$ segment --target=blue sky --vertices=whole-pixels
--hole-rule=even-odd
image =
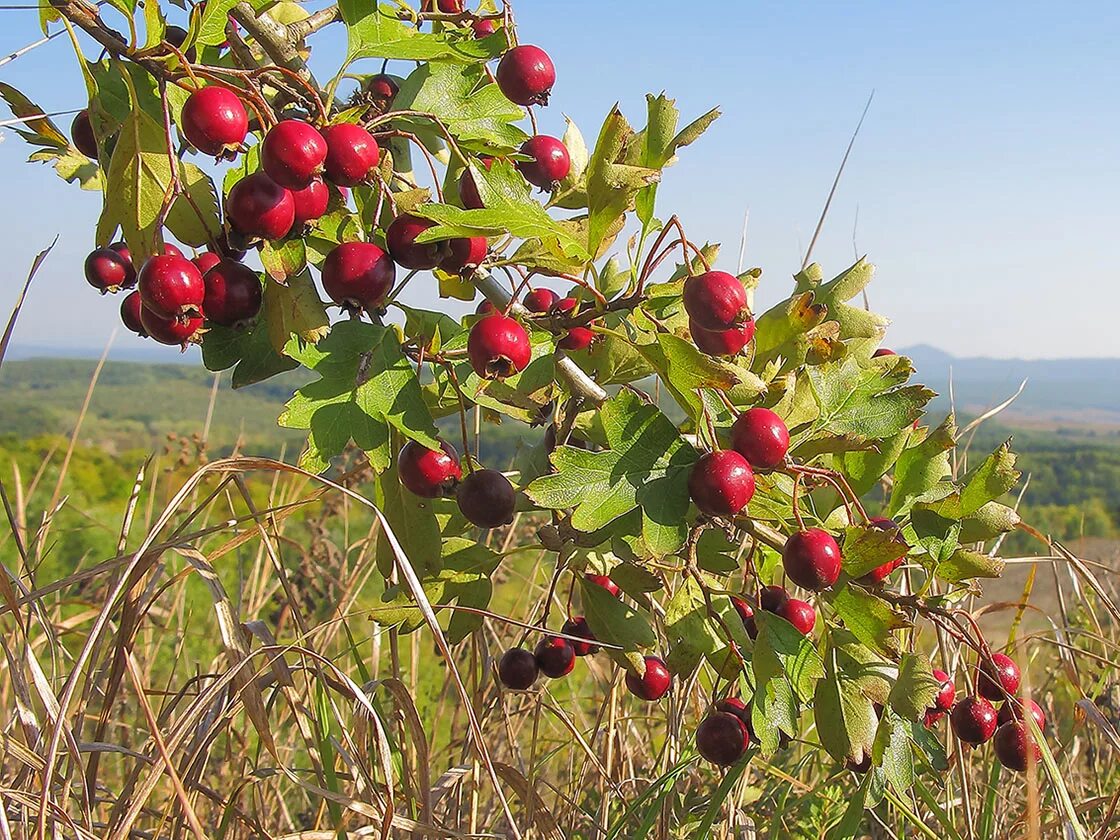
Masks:
[[[617,100],[635,125],[644,120],[644,94],[666,90],[689,120],[718,104],[725,116],[665,174],[659,215],[680,214],[692,239],[725,242],[721,266],[734,269],[744,212],[751,212],[746,263],[765,269],[758,301],[765,306],[787,295],[850,134],[870,91],[876,96],[813,257],[832,275],[853,262],[854,245],[880,267],[869,294],[873,307],[891,317],[890,345],[933,344],[958,355],[1042,357],[1120,356],[1120,333],[1114,325],[1120,275],[1115,253],[1120,225],[1120,54],[1120,9],[1114,3],[968,2],[663,2],[659,0],[520,0],[516,5],[522,40],[548,48],[559,70],[552,106],[541,116],[542,131],[559,134],[568,113],[592,140],[606,112]],[[45,168],[24,163],[28,149],[10,133],[0,145],[0,169],[5,199],[0,205],[0,241],[6,246],[2,307],[7,312],[33,256],[58,232],[61,241],[34,285],[15,337],[20,342],[99,348],[116,324],[116,301],[100,301],[83,282],[80,262],[91,246],[100,197],[66,185]],[[0,69],[0,76],[51,111],[82,107],[82,88],[67,39],[62,38]],[[34,11],[0,11],[0,54],[6,54],[39,37]],[[327,35],[318,67],[337,61],[338,35]]]

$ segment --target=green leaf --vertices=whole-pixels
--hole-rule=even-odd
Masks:
[[[980,542],[995,538],[1001,534],[1014,530],[1021,520],[1017,512],[1012,508],[997,502],[988,502],[973,514],[962,520],[959,538],[960,542],[967,543]]]
[[[587,187],[590,224],[588,234],[587,252],[594,254],[621,217],[633,207],[638,192],[658,180],[661,174],[654,168],[630,165],[620,162],[635,133],[616,105],[604,122],[587,167]]]
[[[908,653],[902,657],[897,680],[891,690],[889,701],[890,707],[905,719],[913,721],[922,721],[926,710],[932,706],[940,687],[932,672],[932,667],[927,656],[921,653]]]
[[[441,572],[441,535],[432,500],[419,497],[409,492],[401,485],[395,463],[391,463],[378,477],[376,483],[378,506],[389,522],[393,532],[429,595],[430,578]],[[393,550],[380,528],[376,546],[376,556],[378,567],[384,577],[389,577],[396,562]],[[412,617],[416,627],[423,624],[423,617],[416,613]],[[430,598],[433,604],[444,602]]]
[[[903,615],[881,598],[845,579],[827,597],[846,627],[861,643],[887,657],[896,657],[899,651],[897,638],[893,635],[893,631],[910,625]]]
[[[886,704],[893,684],[897,677],[897,667],[879,654],[861,642],[848,630],[834,629],[831,635],[831,639],[838,669],[858,690],[875,703]]]
[[[398,17],[399,6],[367,0],[341,0],[339,7],[348,32],[348,46],[347,65],[361,58],[379,58],[424,61],[447,59],[463,61],[479,61],[495,57],[503,52],[506,45],[504,37],[493,37],[479,40],[471,37],[456,37],[451,33],[429,33],[421,32]]]
[[[231,386],[235,389],[265,380],[277,374],[300,367],[298,362],[275,351],[269,339],[267,328],[259,319],[251,328],[237,330],[215,325],[210,327],[203,336],[202,347],[203,363],[209,371],[221,371],[235,366]]]
[[[659,95],[647,94],[648,121],[646,130],[641,134],[642,142],[636,163],[647,169],[660,171],[672,163],[679,148],[694,143],[720,115],[719,110],[714,109],[676,133],[679,116],[674,100],[669,99],[663,93]],[[658,184],[654,183],[642,189],[636,201],[636,207],[639,219],[646,225],[652,220]]]
[[[906,556],[909,548],[894,529],[890,530],[861,525],[847,527],[844,532],[842,559],[842,569],[854,580],[883,565]]]
[[[814,427],[839,435],[851,435],[859,439],[879,439],[895,436],[921,416],[923,408],[935,394],[922,386],[902,386],[909,374],[909,368],[886,370],[880,366],[862,367],[856,357],[848,356],[843,361],[809,367],[808,374],[820,411]]]
[[[315,343],[330,331],[328,316],[310,275],[306,269],[299,274],[288,278],[286,284],[271,282],[265,284],[261,320],[267,324],[270,341],[276,350],[284,350],[294,335],[299,341]]]
[[[871,491],[896,462],[911,438],[913,429],[905,429],[897,435],[878,441],[877,446],[874,450],[853,451],[840,454],[837,459],[839,468],[846,477],[857,497],[862,497]]]
[[[778,674],[785,675],[799,698],[806,700],[813,696],[816,683],[824,674],[823,664],[812,642],[785,619],[760,610],[755,613],[758,635],[755,644],[753,662],[755,675],[759,685]]]
[[[765,390],[765,385],[753,374],[729,362],[717,359],[703,353],[691,342],[667,333],[658,333],[655,343],[639,345],[637,348],[659,374],[661,379],[679,405],[695,420],[700,417],[703,405],[697,390],[703,388],[727,391],[737,385],[748,384],[756,394]]]
[[[906,448],[899,457],[896,465],[888,513],[892,517],[910,508],[915,502],[938,496],[944,482],[951,474],[949,453],[955,446],[955,434],[956,428],[953,416],[949,415],[937,429],[931,431],[927,437]]]
[[[965,516],[975,513],[985,505],[998,499],[1011,490],[1020,477],[1020,473],[1014,467],[1016,456],[1010,450],[1010,441],[1007,441],[975,469],[965,477],[960,495],[960,515]]]
[[[227,40],[225,30],[230,10],[234,7],[239,0],[209,0],[202,8],[200,23],[196,43],[201,45],[212,46],[223,44]]]
[[[180,182],[187,194],[176,198],[167,216],[166,227],[178,241],[192,247],[199,248],[212,241],[222,229],[218,198],[215,186],[209,176],[194,164],[182,162],[180,166]]]
[[[307,266],[307,252],[305,242],[302,238],[294,238],[277,242],[264,242],[260,250],[260,258],[268,276],[279,283],[286,283],[289,278],[300,274]]]
[[[1002,559],[962,548],[958,548],[948,559],[937,564],[934,574],[939,578],[954,583],[977,578],[997,578],[1001,576],[1006,564]]]
[[[859,763],[872,752],[875,733],[878,723],[871,701],[860,691],[856,685],[838,671],[834,653],[826,661],[824,677],[817,682],[814,697],[814,713],[818,734],[823,745],[833,759],[842,764],[848,762]]]
[[[581,579],[581,590],[586,617],[589,625],[596,638],[610,644],[617,645],[628,651],[652,647],[656,641],[656,636],[645,614],[633,609],[598,585]]]

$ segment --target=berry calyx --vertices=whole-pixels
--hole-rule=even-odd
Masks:
[[[754,616],[754,609],[743,599],[736,596],[731,596],[731,603],[742,621],[745,630],[749,638],[756,639],[758,634],[758,630],[757,623]]]
[[[304,189],[291,191],[294,214],[293,226],[302,227],[322,217],[327,211],[330,199],[330,191],[325,181],[320,177],[315,177]]]
[[[227,218],[234,230],[246,237],[254,239],[277,240],[287,236],[295,223],[295,207],[291,191],[280,185],[264,172],[255,172],[242,179],[232,187],[226,199]]]
[[[543,314],[548,313],[555,303],[559,300],[559,296],[552,290],[546,287],[540,287],[530,291],[523,297],[523,305],[529,311],[536,314]]]
[[[509,524],[513,521],[516,510],[516,493],[511,483],[501,472],[488,469],[479,469],[467,476],[459,485],[457,492],[457,501],[460,511],[468,521],[480,528],[490,529]]]
[[[416,238],[425,231],[435,226],[434,222],[408,214],[402,214],[393,220],[386,232],[386,247],[395,262],[403,267],[414,270],[429,270],[438,266],[446,255],[445,244],[441,242],[416,243]]]
[[[684,283],[683,299],[685,308],[692,322],[703,329],[710,331],[724,331],[739,327],[752,320],[744,285],[734,276],[722,271],[710,271],[690,277]]]
[[[971,696],[963,699],[953,707],[950,719],[954,734],[963,742],[975,745],[982,744],[990,740],[995,732],[997,723],[997,712],[990,702],[983,697]]]
[[[599,646],[595,644],[597,640],[590,628],[585,616],[575,616],[568,619],[560,629],[564,635],[578,638],[581,641],[568,640],[572,647],[576,656],[581,657],[596,654],[599,650]]]
[[[764,611],[778,614],[782,611],[789,600],[789,594],[785,588],[777,585],[770,585],[763,588],[760,593],[759,602],[760,606]]]
[[[534,684],[539,674],[539,669],[536,657],[529,651],[523,648],[513,648],[505,651],[498,664],[498,672],[500,681],[508,688],[516,690],[526,690]]]
[[[323,173],[328,151],[327,143],[322,134],[313,126],[301,120],[289,119],[278,123],[270,129],[261,145],[261,164],[265,172],[280,186],[289,189],[304,189],[316,175]]]
[[[996,653],[991,657],[991,661],[984,661],[977,673],[976,686],[977,692],[984,698],[995,701],[1003,700],[1017,692],[1021,681],[1021,673],[1016,663],[1009,657],[1000,653]]]
[[[458,453],[452,445],[445,441],[440,440],[440,450],[433,450],[415,441],[409,441],[400,450],[397,463],[399,480],[404,487],[412,493],[423,498],[434,498],[450,496],[454,493],[462,476],[462,472]]]
[[[626,672],[625,683],[630,692],[641,699],[650,702],[658,700],[668,692],[672,683],[672,677],[664,661],[658,657],[646,655],[644,659],[645,670],[641,676],[633,672]]]
[[[796,533],[787,540],[783,553],[783,566],[788,577],[795,583],[805,589],[812,591],[819,591],[829,588],[838,580],[841,569],[841,551],[835,539],[823,529],[811,528]]]
[[[567,640],[557,637],[548,637],[540,641],[536,647],[534,653],[540,671],[550,678],[556,679],[565,676],[573,670],[576,657],[575,649]]]
[[[934,704],[929,711],[944,713],[951,711],[955,700],[956,688],[949,674],[939,669],[933,669],[932,674],[939,684],[938,692],[934,699]]]
[[[460,176],[458,184],[460,201],[465,209],[483,209],[484,207],[476,182],[470,168],[465,168]],[[492,167],[494,158],[484,156],[480,161],[488,172]]]
[[[744,457],[732,450],[718,450],[703,455],[692,469],[688,482],[690,496],[701,512],[709,516],[734,517],[742,511],[753,496],[755,488],[755,479],[750,466]]]
[[[815,625],[816,615],[814,607],[807,602],[799,599],[790,598],[776,614],[790,623],[804,636],[810,636]]]
[[[1022,772],[1026,771],[1032,762],[1037,763],[1042,759],[1042,750],[1023,721],[1012,721],[1001,725],[995,735],[994,748],[997,758],[1003,766],[1013,771]]]
[[[729,766],[740,760],[746,751],[748,743],[747,736],[742,723],[737,716],[728,712],[714,711],[705,717],[697,728],[696,741],[698,752],[708,761],[719,766]]]
[[[559,139],[546,135],[536,135],[525,142],[520,149],[521,154],[528,156],[532,160],[516,162],[516,167],[531,184],[547,191],[552,191],[560,181],[567,177],[571,168],[571,160],[568,150]]]
[[[468,336],[468,356],[477,375],[485,379],[502,379],[520,372],[528,365],[531,358],[532,350],[528,335],[519,322],[505,315],[495,314],[483,318],[474,324]]]
[[[488,242],[485,236],[450,239],[446,244],[448,253],[439,266],[444,272],[465,276],[469,276],[479,268],[487,256],[488,250]]]
[[[221,256],[210,251],[206,251],[196,256],[191,260],[204,278],[207,271],[219,264],[222,260]]]
[[[111,247],[96,249],[87,255],[84,264],[84,276],[88,283],[103,294],[117,291],[123,288],[129,288],[136,283],[136,273],[130,260]]]
[[[715,356],[736,356],[748,345],[755,335],[756,327],[753,319],[740,326],[726,330],[712,331],[704,329],[690,319],[689,324],[689,331],[696,346],[704,353]]]
[[[399,92],[399,85],[394,78],[384,73],[380,73],[371,77],[366,83],[365,88],[366,93],[375,99],[389,103],[396,97]]]
[[[184,136],[194,147],[204,154],[222,158],[233,158],[244,142],[248,132],[248,115],[239,97],[231,90],[218,86],[209,86],[197,90],[189,96],[182,110],[181,126]]]
[[[528,45],[521,45],[510,50],[502,57],[496,72],[496,79],[502,93],[513,102],[521,106],[540,105],[547,105],[551,91],[556,79],[555,67],[547,53],[539,47]]]
[[[557,343],[558,348],[566,352],[578,352],[589,348],[594,342],[596,336],[592,329],[580,326],[569,329],[564,336]]]
[[[327,145],[327,153],[325,161],[326,175],[331,182],[339,186],[354,187],[366,182],[379,163],[380,150],[372,135],[362,126],[351,123],[339,123],[325,128],[321,134]]]
[[[149,337],[141,319],[142,303],[138,292],[132,291],[121,301],[120,314],[122,322],[127,329],[143,338]]]
[[[347,242],[339,245],[329,253],[323,264],[321,274],[324,289],[333,302],[352,311],[377,311],[382,305],[394,282],[396,271],[394,262],[385,251],[373,243],[359,242]]]
[[[90,119],[88,110],[82,109],[74,118],[71,125],[71,139],[74,147],[91,160],[97,161],[99,156],[99,150]]]
[[[256,318],[261,308],[263,297],[263,289],[259,275],[243,263],[231,260],[223,260],[207,271],[204,277],[205,295],[202,308],[207,320],[218,325],[233,328],[243,327]]]
[[[584,575],[584,579],[589,583],[600,587],[616,598],[620,596],[621,591],[619,587],[609,576],[589,573]]]
[[[184,257],[164,254],[150,257],[144,264],[138,274],[138,288],[143,306],[161,318],[189,320],[201,314],[206,290],[202,276],[195,265]]]
[[[1040,730],[1045,730],[1046,718],[1044,711],[1033,699],[1010,698],[1000,707],[997,718],[997,725],[1001,726],[1014,720],[1020,719],[1027,714],[1034,718],[1035,722]]]
[[[142,305],[140,315],[141,323],[144,330],[150,337],[159,343],[171,346],[180,346],[185,350],[188,343],[195,338],[204,323],[201,316],[165,319],[146,307]]]
[[[789,431],[783,419],[769,408],[756,407],[747,410],[737,418],[731,429],[732,448],[745,458],[755,470],[773,469],[783,464],[790,445]]]

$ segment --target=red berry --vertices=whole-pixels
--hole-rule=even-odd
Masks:
[[[834,538],[824,530],[811,528],[795,534],[788,539],[783,554],[783,563],[786,574],[795,583],[803,588],[813,591],[819,591],[829,588],[838,580],[841,569],[841,551]]]
[[[88,111],[83,108],[74,118],[71,125],[71,137],[74,147],[91,160],[98,161],[99,151],[95,135],[93,131]]]
[[[575,313],[579,306],[579,299],[572,297],[565,297],[556,301],[551,307],[551,311],[554,316],[561,317],[570,317]]]
[[[261,164],[264,170],[277,184],[288,189],[304,189],[312,179],[323,172],[328,150],[326,141],[321,133],[313,126],[301,120],[289,119],[280,122],[271,128],[261,144]]]
[[[789,595],[785,588],[775,585],[763,587],[760,593],[759,602],[762,609],[767,612],[778,614],[784,609],[786,604],[789,600]]]
[[[261,309],[263,294],[261,279],[257,273],[243,263],[231,260],[223,260],[204,274],[205,294],[203,311],[207,320],[218,325],[234,328],[243,326],[255,319]]]
[[[494,20],[490,19],[476,19],[471,25],[476,38],[480,39],[488,36],[496,32],[497,28]]]
[[[982,697],[995,701],[1002,700],[1016,693],[1020,685],[1021,675],[1019,668],[1011,658],[1001,653],[997,653],[992,656],[992,662],[984,661],[978,671],[976,685],[977,691]]]
[[[955,686],[949,674],[939,669],[933,669],[932,674],[934,678],[939,684],[939,689],[934,701],[934,705],[929,711],[945,713],[950,711],[954,705],[956,691]]]
[[[459,14],[464,11],[463,0],[438,0],[437,4],[440,12],[451,14]]]
[[[538,314],[543,314],[549,312],[553,305],[559,300],[559,296],[552,290],[545,287],[541,287],[527,292],[523,300],[524,307],[529,311]]]
[[[320,218],[327,212],[330,198],[330,191],[323,178],[315,177],[307,187],[301,190],[291,191],[294,213],[294,227],[301,227]]]
[[[951,723],[954,733],[962,741],[976,746],[989,740],[995,732],[997,723],[997,712],[989,701],[981,697],[970,696],[963,699],[954,706],[951,713]]]
[[[321,134],[326,142],[328,150],[325,163],[327,178],[338,186],[354,187],[366,182],[379,162],[380,150],[372,135],[362,126],[351,123],[340,123],[326,127]]]
[[[529,45],[522,45],[512,49],[504,55],[497,69],[496,76],[499,87],[504,95],[514,103],[524,106],[548,104],[549,96],[556,79],[555,69],[553,63],[546,52],[538,47]]]
[[[214,252],[206,251],[196,256],[191,260],[205,279],[205,273],[222,261],[222,257]]]
[[[382,306],[394,282],[396,269],[388,254],[375,244],[362,242],[341,243],[329,253],[322,266],[322,279],[324,289],[333,302],[352,310],[376,311]]]
[[[238,181],[231,189],[226,199],[226,210],[229,221],[234,230],[246,237],[268,240],[278,240],[288,235],[294,225],[295,217],[294,201],[290,190],[281,186],[264,172],[255,172]]]
[[[995,735],[994,746],[996,755],[1001,764],[1012,771],[1025,772],[1032,761],[1037,764],[1042,758],[1042,750],[1023,721],[1013,721],[1001,725]]]
[[[751,707],[738,698],[728,697],[717,701],[714,707],[717,711],[734,715],[739,721],[748,742],[754,737],[751,719]]]
[[[809,636],[815,625],[816,615],[814,607],[806,601],[790,598],[783,607],[776,614],[790,623],[803,635]]]
[[[599,650],[599,646],[595,644],[597,640],[590,628],[585,616],[574,616],[566,621],[560,630],[564,635],[578,638],[583,641],[568,640],[572,646],[576,656],[580,657],[596,654]]]
[[[773,469],[781,465],[784,461],[790,445],[790,437],[786,424],[779,415],[767,408],[754,407],[741,414],[734,424],[731,431],[732,447],[748,461],[755,470]]]
[[[699,753],[708,761],[719,766],[729,766],[740,760],[746,751],[748,743],[742,722],[737,716],[728,712],[714,711],[701,722],[696,731],[696,742]]]
[[[498,312],[498,310],[490,300],[483,298],[476,308],[476,315],[489,315]]]
[[[536,658],[533,653],[522,648],[512,648],[504,653],[499,662],[498,667],[499,679],[506,687],[516,690],[525,690],[531,687],[537,679],[539,670]]]
[[[710,516],[732,517],[738,515],[747,505],[754,493],[755,483],[753,472],[745,458],[731,450],[718,450],[702,456],[692,469],[688,483],[691,498],[703,513]]]
[[[163,255],[185,258],[185,254],[177,246],[168,243],[164,243],[159,253]],[[117,245],[111,245],[110,247],[127,256],[131,259],[126,247],[123,251]]]
[[[518,161],[515,166],[530,183],[542,189],[550,191],[570,173],[571,162],[568,150],[559,139],[545,135],[536,135],[525,142],[520,149],[521,153],[532,159],[527,161]]]
[[[753,319],[740,326],[726,330],[715,331],[705,330],[690,319],[689,330],[695,345],[704,353],[715,356],[731,356],[738,355],[750,342],[754,336],[756,328]]]
[[[478,269],[487,256],[488,250],[488,242],[485,236],[450,239],[446,244],[448,253],[439,266],[441,270],[450,274],[457,274],[468,276]]]
[[[888,349],[884,348],[881,348],[876,350],[873,354],[873,358],[878,358],[897,355],[893,350]]]
[[[1044,730],[1046,722],[1046,715],[1038,703],[1031,699],[1011,698],[1002,704],[997,717],[997,725],[1001,726],[1016,719],[1016,711],[1019,717],[1029,713],[1034,719],[1039,729]]]
[[[470,169],[465,167],[459,178],[459,194],[461,202],[465,209],[483,209],[484,205],[480,196],[476,182]],[[484,156],[480,161],[488,172],[493,166],[493,158]]]
[[[181,122],[182,131],[188,142],[204,154],[217,157],[232,156],[243,144],[248,132],[248,115],[239,97],[231,90],[218,86],[209,86],[199,89],[190,95],[183,107]]]
[[[84,264],[84,274],[88,283],[103,294],[125,288],[129,288],[136,283],[136,273],[129,259],[112,248],[98,248],[87,255]]]
[[[147,338],[148,334],[141,320],[142,303],[138,292],[132,291],[122,301],[120,309],[121,320],[126,328],[141,337]]]
[[[662,698],[669,690],[672,683],[672,678],[664,661],[654,656],[644,656],[645,669],[644,674],[640,676],[632,672],[626,672],[625,683],[630,692],[641,699],[652,702]]]
[[[438,498],[453,494],[462,476],[461,466],[458,454],[454,447],[445,441],[440,440],[441,450],[432,450],[415,441],[408,441],[400,451],[397,462],[399,479],[402,485],[415,495],[425,498]]]
[[[927,709],[923,718],[923,724],[927,729],[931,729],[935,726],[945,717],[945,713],[943,712]]]
[[[683,298],[685,308],[692,322],[703,329],[711,331],[723,331],[739,327],[751,320],[746,291],[743,285],[735,276],[719,271],[710,271],[688,278],[684,284]]]
[[[241,248],[235,248],[230,242],[228,232],[223,228],[214,240],[214,246],[219,254],[227,258],[238,260],[242,260],[246,256],[247,251]]]
[[[509,524],[513,521],[516,510],[516,493],[511,483],[501,472],[488,469],[479,469],[467,476],[460,484],[457,491],[457,501],[460,511],[468,521],[481,528],[490,529]]]
[[[435,222],[424,219],[408,214],[402,214],[392,221],[386,232],[386,245],[389,253],[397,264],[409,269],[418,270],[429,270],[438,266],[446,253],[445,244],[441,242],[416,243],[416,238],[425,231],[435,226]]]
[[[744,628],[748,635],[752,640],[757,638],[758,632],[757,622],[754,617],[754,609],[743,599],[732,595],[731,601],[734,608],[740,617],[742,621]]]
[[[556,637],[548,637],[540,641],[536,647],[534,653],[540,671],[550,678],[556,679],[565,676],[573,670],[576,657],[575,649],[567,640]]]
[[[171,346],[180,346],[184,348],[191,339],[195,337],[202,326],[204,320],[199,316],[192,317],[185,319],[178,318],[166,319],[161,317],[145,306],[141,306],[140,319],[143,328],[149,336],[159,343]]]
[[[201,313],[206,290],[202,276],[194,264],[182,256],[166,255],[155,255],[146,260],[138,275],[138,288],[144,307],[162,318],[174,319],[181,316],[189,318]]]
[[[588,327],[573,327],[566,332],[565,336],[557,342],[557,347],[562,350],[568,352],[577,352],[589,348],[595,339],[595,333]]]
[[[601,587],[614,597],[619,597],[621,591],[617,584],[608,576],[588,573],[584,577],[588,583]]]
[[[367,82],[365,87],[366,93],[376,99],[390,102],[396,97],[399,92],[399,86],[395,79],[388,75],[382,73],[371,77]]]
[[[528,335],[523,327],[511,317],[495,314],[483,318],[474,324],[469,334],[467,349],[472,366],[477,374],[484,379],[501,379],[518,373],[528,365],[531,358],[532,350]]]

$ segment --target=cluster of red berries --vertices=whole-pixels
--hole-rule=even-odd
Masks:
[[[816,615],[814,607],[805,601],[791,597],[785,588],[775,585],[762,587],[758,599],[758,607],[765,612],[781,617],[790,623],[803,635],[808,636],[815,627]],[[741,619],[748,636],[753,640],[757,638],[758,630],[754,608],[744,599],[735,595],[730,600]]]
[[[534,684],[541,673],[553,679],[565,676],[573,670],[576,658],[595,654],[600,650],[597,641],[584,616],[573,616],[566,621],[561,630],[561,636],[548,636],[541,640],[533,651],[518,647],[506,650],[498,662],[498,676],[503,685],[513,690],[526,690]],[[660,700],[671,688],[672,677],[665,662],[657,656],[645,656],[643,673],[628,671],[625,678],[626,687],[635,696],[649,702]],[[621,596],[619,587],[609,576],[589,573],[584,578],[590,583],[601,587],[616,598]]]
[[[513,521],[516,510],[516,492],[506,476],[496,470],[477,468],[463,478],[459,455],[453,446],[445,441],[440,441],[440,450],[434,450],[414,441],[410,441],[402,447],[398,456],[398,474],[401,484],[412,493],[423,498],[437,498],[455,496],[460,511],[468,521],[480,528],[490,529],[509,524]]]
[[[708,271],[702,274],[690,277],[685,281],[683,293],[684,306],[689,318],[689,329],[696,347],[711,355],[737,355],[753,340],[756,327],[749,306],[745,288],[738,278],[722,271]]]

